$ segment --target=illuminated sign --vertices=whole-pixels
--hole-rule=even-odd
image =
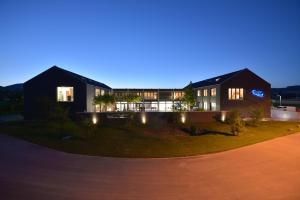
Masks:
[[[253,96],[259,97],[262,98],[264,97],[264,92],[261,90],[257,90],[253,89],[251,92]]]

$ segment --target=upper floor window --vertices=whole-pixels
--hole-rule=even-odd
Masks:
[[[210,93],[211,91],[211,96],[216,96],[216,88],[211,88],[211,90]]]
[[[183,92],[174,92],[173,95],[174,98],[172,99],[179,99],[183,98]]]
[[[144,92],[144,99],[157,99],[157,92]]]
[[[201,96],[201,90],[197,90],[197,95],[198,97]]]
[[[57,87],[57,101],[60,102],[73,102],[74,100],[74,96],[73,89],[74,91],[73,87]]]
[[[105,91],[101,89],[97,88],[95,90],[95,96],[101,96],[99,95],[103,96],[105,93]]]
[[[231,100],[243,100],[244,96],[244,89],[242,88],[229,88],[228,91],[228,99]]]
[[[206,88],[203,92],[203,96],[208,96],[208,90]]]

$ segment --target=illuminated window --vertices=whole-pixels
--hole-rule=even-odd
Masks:
[[[205,101],[203,104],[203,108],[204,110],[208,110],[208,103]]]
[[[74,87],[57,87],[57,101],[60,102],[72,102],[74,101],[73,88]]]
[[[157,92],[144,92],[144,99],[157,99]]]
[[[95,96],[100,96],[100,90],[101,89],[97,88],[95,90]]]
[[[101,96],[99,95],[103,96],[105,93],[105,91],[101,89],[97,88],[95,90],[95,96]]]
[[[211,96],[216,96],[216,88],[211,88]]]
[[[211,110],[214,111],[216,110],[216,103],[215,102],[211,102]]]
[[[203,96],[208,96],[208,90],[206,88],[203,92]]]
[[[173,95],[174,99],[181,99],[183,96],[183,92],[174,92]]]
[[[95,110],[96,112],[100,112],[101,110],[100,109],[100,105],[98,104],[95,105]]]
[[[229,88],[228,91],[228,99],[231,100],[243,100],[244,96],[244,89],[242,88]]]
[[[197,96],[201,96],[201,90],[197,90]]]

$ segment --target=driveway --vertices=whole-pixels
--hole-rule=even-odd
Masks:
[[[109,158],[77,155],[60,152],[29,143],[0,134],[0,200],[23,199],[39,200],[46,199],[52,200],[65,199],[98,199],[102,200],[109,199],[136,199],[140,200],[149,199],[182,199],[186,200],[197,199],[285,199],[300,199],[300,133],[279,138],[269,141],[229,151],[201,156],[182,158],[158,159],[141,159]]]

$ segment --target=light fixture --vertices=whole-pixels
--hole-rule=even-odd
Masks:
[[[141,119],[142,123],[142,124],[146,124],[146,117],[145,113],[142,113]]]
[[[97,124],[97,120],[98,122],[97,117],[96,115],[93,115],[92,119],[92,123],[95,124]]]
[[[225,111],[221,111],[221,121],[224,122],[225,122],[226,118],[226,112]]]
[[[181,116],[181,122],[184,124],[186,122],[186,118],[185,113],[182,113]]]

